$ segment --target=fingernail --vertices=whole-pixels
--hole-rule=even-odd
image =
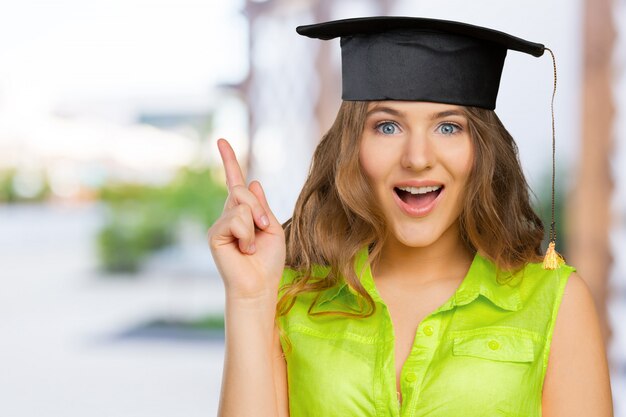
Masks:
[[[263,215],[260,220],[261,220],[261,224],[264,228],[265,227],[269,226],[269,220],[267,216],[265,215]]]
[[[256,249],[255,244],[253,243],[249,245],[248,249],[248,253],[254,253]]]

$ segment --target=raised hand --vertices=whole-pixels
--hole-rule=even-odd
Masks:
[[[256,299],[276,297],[278,286],[284,265],[286,249],[284,232],[281,225],[270,210],[261,185],[258,181],[252,181],[247,187],[234,151],[226,140],[218,139],[218,147],[224,167],[229,194],[222,215],[211,227],[208,232],[208,240],[213,257],[224,282],[227,297],[237,299]]]

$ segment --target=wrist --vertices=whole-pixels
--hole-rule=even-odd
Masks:
[[[240,337],[257,337],[271,343],[275,321],[276,301],[271,299],[227,298],[225,308],[225,320],[226,334],[234,335],[243,331],[244,336],[240,335]]]
[[[256,311],[260,312],[265,311],[275,312],[276,304],[278,300],[277,291],[271,291],[267,290],[267,291],[260,292],[254,295],[243,295],[231,293],[226,290],[226,304],[227,308],[231,308]]]

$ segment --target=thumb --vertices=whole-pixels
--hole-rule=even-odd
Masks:
[[[280,224],[274,215],[268,204],[264,191],[259,181],[255,180],[249,184],[248,188],[257,198],[259,202],[263,208],[267,213],[271,224],[278,224],[280,227]]]

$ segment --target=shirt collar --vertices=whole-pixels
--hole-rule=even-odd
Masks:
[[[519,311],[523,306],[518,286],[511,284],[517,280],[511,278],[510,283],[499,284],[496,279],[496,268],[493,262],[484,257],[477,252],[464,279],[453,295],[432,314],[468,304],[482,295],[497,306],[505,310],[512,311]],[[362,285],[375,301],[384,304],[384,302],[377,291],[372,277],[368,255],[368,249],[366,245],[355,256],[354,264],[355,270],[360,279]],[[318,306],[328,302],[338,297],[354,298],[358,296],[357,292],[342,279],[337,285],[322,292],[318,301]],[[507,275],[502,273],[503,278]]]

